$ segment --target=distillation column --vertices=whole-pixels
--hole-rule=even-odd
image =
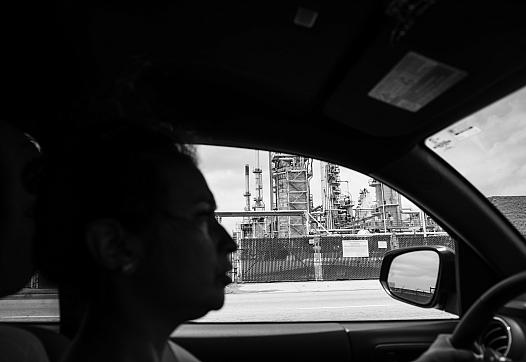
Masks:
[[[385,232],[394,227],[401,227],[401,195],[395,190],[374,179],[372,179],[369,184],[370,186],[375,188],[376,194],[376,213],[377,219],[381,220],[381,228]]]

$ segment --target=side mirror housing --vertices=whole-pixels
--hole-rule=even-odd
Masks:
[[[385,291],[393,298],[406,303],[426,308],[432,308],[445,309],[450,312],[456,313],[455,262],[455,255],[452,249],[441,246],[422,246],[392,250],[386,253],[381,266],[380,277],[381,284]]]

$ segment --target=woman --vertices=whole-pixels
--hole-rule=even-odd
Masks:
[[[64,361],[171,361],[196,359],[187,352],[168,342],[171,332],[183,322],[203,316],[209,311],[221,308],[224,301],[224,287],[231,281],[226,274],[231,268],[228,255],[236,249],[235,243],[214,218],[215,201],[203,177],[185,148],[177,145],[173,137],[161,129],[127,124],[108,130],[90,132],[49,157],[50,161],[43,184],[38,208],[39,232],[39,264],[42,271],[66,290],[79,285],[86,308],[83,322]]]

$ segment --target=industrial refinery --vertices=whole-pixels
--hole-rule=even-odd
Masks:
[[[303,237],[313,235],[324,235],[385,233],[430,232],[442,231],[436,223],[421,211],[402,207],[402,197],[397,191],[372,178],[367,185],[361,189],[355,201],[349,192],[349,184],[354,181],[341,179],[340,166],[321,161],[314,163],[312,159],[301,156],[275,152],[264,152],[256,151],[255,165],[244,164],[245,189],[243,194],[244,200],[244,212],[218,212],[218,217],[243,217],[242,221],[234,234],[238,238],[280,238]],[[262,154],[268,156],[269,184],[263,185],[263,171],[260,164]],[[318,178],[315,185],[321,185],[321,199],[314,202],[311,187],[314,175]],[[270,202],[266,205],[263,199],[264,192],[268,194]],[[319,167],[319,172],[313,172],[313,167]]]

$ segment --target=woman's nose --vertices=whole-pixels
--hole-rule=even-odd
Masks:
[[[219,243],[219,248],[220,250],[224,250],[229,253],[235,252],[238,248],[237,244],[235,242],[222,225],[218,224],[219,230],[219,235],[220,239],[218,245]]]

